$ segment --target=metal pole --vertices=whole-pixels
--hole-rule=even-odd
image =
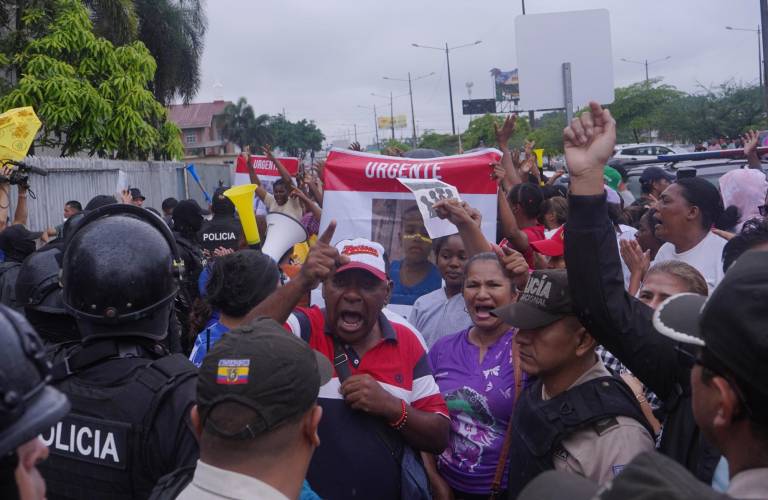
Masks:
[[[762,58],[763,60],[762,51],[762,43],[761,28],[758,24],[757,30],[758,42],[758,64],[759,84],[762,90],[763,85],[762,64]]]
[[[456,135],[454,112],[452,93],[451,73],[450,68],[449,52],[449,48],[447,42],[445,44],[445,49],[447,65],[449,92],[450,107],[451,117],[452,131],[452,135]]]
[[[768,37],[766,33],[766,26],[768,23],[768,5],[766,5],[766,0],[760,0],[760,4],[761,24],[760,22],[762,41],[762,54],[768,54]],[[768,112],[768,91],[765,86],[768,85],[768,67],[765,60],[762,61],[763,101],[763,108],[765,112]]]
[[[526,14],[525,7],[525,0],[522,0],[522,14],[524,15]]]
[[[376,107],[374,104],[373,108],[374,116],[374,125],[376,144],[378,149],[382,148],[381,147],[378,131],[378,123]]]
[[[414,108],[413,97],[412,89],[411,76],[410,72],[408,72],[408,78],[410,101],[412,117],[412,128],[413,132],[412,145],[413,149],[417,147],[417,140],[416,129]]]
[[[391,91],[390,93],[390,105],[391,129],[392,139],[394,142],[395,138],[394,116],[393,114],[393,95]]]
[[[564,100],[566,116],[566,126],[569,126],[573,118],[573,103],[572,88],[571,67],[570,63],[567,62],[562,64],[562,71],[564,90]]]
[[[358,142],[357,128],[356,124],[353,124],[354,128],[354,134],[355,142]]]
[[[648,83],[649,79],[649,74],[648,65],[649,67],[648,61],[649,60],[645,59],[645,71],[646,83]]]

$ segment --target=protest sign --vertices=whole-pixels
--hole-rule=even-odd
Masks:
[[[439,218],[433,207],[436,202],[446,199],[453,199],[460,200],[458,190],[452,185],[436,180],[414,179],[397,179],[412,192],[413,192],[415,199],[430,238],[434,239],[449,235],[456,234],[458,230],[455,225],[446,220]]]
[[[265,156],[255,155],[251,155],[251,163],[263,186],[268,192],[272,193],[272,186],[274,182],[280,178],[279,172],[273,162]],[[242,155],[237,157],[234,180],[234,185],[248,184],[251,182],[249,176],[245,158]],[[278,159],[290,174],[293,178],[297,175],[299,168],[299,159],[294,157],[279,157]],[[266,208],[263,202],[256,197],[254,203],[254,208],[258,215],[266,215]]]
[[[405,257],[404,247],[407,241],[403,238],[403,213],[416,210],[417,205],[413,195],[399,180],[419,180],[442,181],[455,187],[461,199],[480,211],[483,216],[481,229],[486,238],[493,241],[496,234],[497,204],[497,186],[491,178],[491,162],[500,161],[501,153],[495,149],[486,149],[462,155],[424,159],[415,159],[384,156],[355,151],[334,149],[329,153],[324,170],[324,199],[321,232],[327,227],[331,220],[337,220],[333,243],[346,239],[365,237],[381,243],[391,264]],[[407,315],[407,311],[397,310]]]

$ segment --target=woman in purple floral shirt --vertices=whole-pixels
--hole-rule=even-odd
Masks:
[[[515,375],[512,350],[514,336],[516,331],[491,314],[492,310],[513,302],[516,297],[515,289],[494,253],[483,253],[473,257],[467,262],[463,293],[467,310],[473,323],[472,327],[439,339],[430,350],[429,355],[435,378],[450,410],[451,430],[448,447],[436,460],[426,464],[436,498],[448,498],[449,491],[457,499],[488,499],[515,397]],[[506,490],[506,470],[501,487]]]

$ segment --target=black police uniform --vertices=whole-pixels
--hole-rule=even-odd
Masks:
[[[631,390],[618,378],[611,376],[597,378],[574,387],[548,400],[542,400],[542,384],[540,380],[525,390],[515,408],[513,419],[513,433],[509,454],[510,458],[508,486],[509,498],[515,499],[528,482],[543,471],[555,468],[552,456],[566,438],[579,430],[593,426],[597,429],[618,416],[629,417],[643,424],[651,436],[655,435],[643,414]]]
[[[68,396],[72,405],[71,413],[42,436],[50,451],[49,459],[40,466],[48,486],[49,498],[108,498],[121,499],[146,498],[160,477],[180,467],[194,464],[198,456],[198,447],[189,418],[190,410],[195,398],[196,370],[183,355],[177,354],[164,356],[162,351],[152,352],[150,348],[113,339],[104,339],[84,348],[80,347],[67,355],[67,363],[54,366],[54,385]]]
[[[179,253],[170,230],[161,219],[143,209],[129,205],[108,205],[86,215],[67,244],[62,265],[63,301],[69,313],[76,317],[83,342],[67,351],[53,369],[54,385],[71,398],[72,412],[42,436],[50,450],[50,457],[40,468],[48,486],[48,497],[54,499],[82,499],[99,498],[122,499],[147,498],[158,479],[178,468],[195,464],[199,451],[188,413],[195,401],[196,369],[183,355],[169,355],[162,343],[166,339],[173,301],[179,289]]]
[[[221,216],[214,214],[213,218],[209,221],[204,222],[202,227],[198,234],[198,240],[203,250],[213,251],[220,247],[227,249],[238,250],[242,233],[242,224],[232,215],[223,215]]]

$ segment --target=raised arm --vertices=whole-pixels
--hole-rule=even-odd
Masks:
[[[516,115],[511,115],[506,118],[501,130],[495,122],[494,129],[497,141],[497,145],[502,153],[501,165],[505,174],[502,180],[502,184],[505,190],[509,190],[513,186],[522,182],[521,178],[515,164],[515,160],[509,146],[509,141],[515,131],[516,123]],[[518,153],[516,150],[515,154],[517,157]]]
[[[569,282],[575,311],[582,323],[592,336],[629,368],[639,379],[661,398],[669,402],[688,385],[689,370],[679,364],[673,341],[657,333],[651,324],[652,310],[626,293],[614,228],[608,217],[602,173],[615,141],[615,124],[609,112],[593,102],[590,110],[574,120],[564,133],[566,159],[571,176],[568,223],[565,230],[565,253]]]
[[[250,147],[246,146],[244,151],[246,154],[246,168],[249,175],[250,182],[257,186],[255,193],[263,202],[269,193],[264,189],[264,188],[260,179],[255,171],[251,158]]]
[[[13,224],[21,224],[25,226],[27,225],[28,219],[27,196],[28,194],[28,186],[18,185],[18,192],[17,203],[14,215]]]
[[[757,153],[758,140],[759,136],[758,132],[750,129],[742,138],[744,145],[744,153],[748,161],[749,168],[762,169],[761,161]]]
[[[265,154],[269,160],[273,162],[277,169],[281,177],[286,184],[291,188],[297,187],[291,175],[278,159],[274,155],[272,151],[271,146],[267,145],[263,149],[264,154]]]
[[[468,256],[491,251],[491,246],[482,233],[481,228],[481,217],[480,213],[465,202],[461,202],[454,199],[447,199],[436,202],[433,207],[440,218],[447,219],[456,226],[463,241]]]
[[[294,188],[290,194],[291,197],[295,197],[300,199],[308,209],[312,212],[316,219],[320,220],[322,213],[321,208],[302,191],[298,188]]]
[[[306,261],[302,266],[299,274],[284,286],[280,287],[257,306],[249,313],[247,321],[263,316],[269,317],[283,325],[301,299],[321,282],[332,276],[336,269],[348,261],[348,257],[340,255],[334,246],[330,245],[336,225],[334,220],[329,225],[311,248]]]

